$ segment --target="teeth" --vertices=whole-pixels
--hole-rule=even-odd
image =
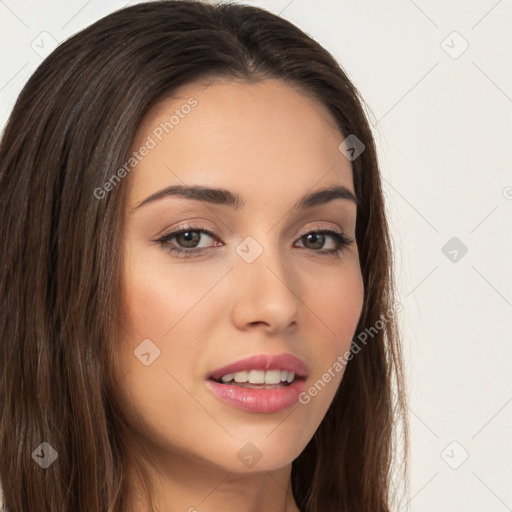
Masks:
[[[241,372],[235,372],[234,374],[234,378],[235,382],[247,382],[248,378],[248,373],[247,371],[243,371]]]
[[[280,370],[271,370],[264,373],[264,383],[267,384],[279,384],[281,381],[280,374],[281,374]]]
[[[278,384],[282,382],[292,383],[295,378],[295,373],[284,370],[271,370],[267,371],[259,370],[251,370],[249,371],[244,371],[231,373],[224,375],[221,379],[221,381],[226,383],[234,380],[237,383],[264,384]]]

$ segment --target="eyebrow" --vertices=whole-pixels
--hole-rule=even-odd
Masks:
[[[198,200],[217,205],[225,205],[237,210],[242,209],[245,205],[245,201],[238,194],[222,188],[211,188],[195,185],[190,186],[186,185],[174,185],[163,189],[149,196],[133,208],[136,209],[144,205],[166,197],[175,196],[180,196],[189,199]],[[306,194],[291,208],[295,210],[305,209],[324,204],[336,199],[343,199],[348,200],[358,205],[359,201],[353,192],[346,187],[341,185],[334,185],[327,188]]]

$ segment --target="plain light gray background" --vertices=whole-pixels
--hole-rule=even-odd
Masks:
[[[512,221],[512,80],[510,50],[512,46],[512,6],[510,0],[433,1],[277,0],[246,2],[266,8],[289,19],[327,48],[341,63],[370,106],[384,180],[384,185],[395,248],[403,335],[409,382],[412,451],[410,493],[396,508],[416,512],[504,512],[512,509],[512,378],[510,372],[512,357]],[[3,128],[19,91],[52,47],[103,16],[129,3],[111,0],[32,1],[0,0],[0,124]]]

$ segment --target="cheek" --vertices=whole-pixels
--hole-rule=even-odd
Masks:
[[[315,272],[315,276],[310,276],[304,285],[307,291],[305,302],[309,307],[312,320],[309,322],[311,330],[315,326],[316,330],[308,331],[310,339],[315,340],[315,345],[308,347],[311,360],[315,362],[312,368],[306,395],[301,403],[309,405],[315,412],[311,415],[320,420],[329,407],[342,380],[347,362],[346,354],[350,349],[362,310],[364,298],[364,286],[358,261],[354,258],[336,272]]]
[[[364,285],[356,253],[337,271],[316,272],[309,277],[305,285],[307,292],[307,303],[312,311],[325,326],[324,332],[329,333],[325,338],[325,353],[336,351],[345,347],[349,347],[357,326],[362,310],[364,298]]]
[[[337,281],[332,279],[330,287],[325,293],[318,297],[319,311],[322,312],[322,317],[334,336],[334,341],[337,340],[341,345],[345,345],[354,334],[361,312],[363,303],[364,289],[361,278],[357,275],[343,276]]]
[[[125,318],[124,333],[119,346],[122,368],[118,397],[133,426],[145,436],[149,431],[153,441],[161,446],[168,446],[169,442],[179,444],[183,443],[179,433],[184,431],[184,421],[201,425],[205,421],[204,412],[187,391],[195,392],[191,384],[194,377],[193,371],[201,357],[201,337],[198,333],[201,326],[194,315],[201,310],[197,305],[204,294],[211,286],[211,279],[194,278],[162,267],[160,262],[141,261],[127,266],[126,295],[124,304]],[[185,415],[169,414],[175,410],[186,411]],[[148,365],[144,364],[144,356],[147,352],[149,361]]]
[[[141,258],[138,262],[128,266],[126,276],[126,294],[125,301],[126,321],[131,337],[152,338],[166,340],[170,338],[186,324],[189,316],[208,290],[214,283],[214,276],[209,275],[207,271],[200,272],[181,269],[181,265],[170,265],[161,257],[145,260]]]
[[[163,394],[175,387],[176,382],[172,377],[182,381],[192,378],[204,345],[204,338],[201,334],[203,326],[197,315],[201,314],[206,324],[204,305],[208,302],[201,299],[210,286],[211,277],[203,279],[196,275],[194,279],[184,273],[170,271],[148,263],[141,264],[130,268],[131,273],[126,287],[127,293],[125,304],[125,329],[120,348],[125,370],[131,372],[132,380],[142,392],[145,388],[159,389]],[[149,352],[150,365],[144,366],[140,359],[141,354]]]

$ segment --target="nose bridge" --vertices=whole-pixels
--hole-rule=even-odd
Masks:
[[[287,253],[283,251],[274,231],[266,231],[262,229],[257,233],[246,237],[236,246],[235,271],[236,286],[238,290],[236,296],[235,315],[239,322],[264,322],[275,327],[279,326],[284,327],[294,320],[298,310],[299,299],[292,267],[286,264]]]
[[[282,244],[278,236],[278,229],[269,228],[260,223],[257,231],[253,230],[236,246],[235,251],[237,255],[235,266],[245,273],[259,275],[263,273],[264,270],[272,275],[277,279],[276,274],[285,282],[288,281],[286,259],[288,255],[283,251]],[[273,269],[273,273],[267,269]]]

